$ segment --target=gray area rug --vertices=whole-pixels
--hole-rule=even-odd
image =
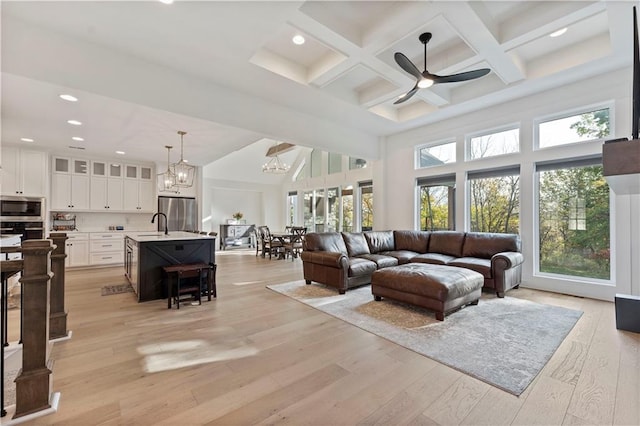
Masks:
[[[113,285],[103,286],[101,289],[101,295],[104,296],[110,295],[117,294],[132,292],[134,291],[131,285],[129,284],[121,284],[117,285]]]
[[[339,295],[336,290],[315,284],[305,285],[304,280],[267,286],[271,290],[283,294],[458,370],[515,395],[520,395],[532,381],[548,361],[581,316],[583,312],[560,307],[540,304],[511,297],[499,299],[492,295],[483,295],[478,305],[466,307],[445,317],[445,322],[435,320],[434,313],[426,309],[414,307],[386,299],[380,302],[374,302],[369,285],[348,291],[345,295]]]

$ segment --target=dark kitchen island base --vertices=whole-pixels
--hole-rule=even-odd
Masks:
[[[138,279],[131,283],[137,293],[139,302],[161,299],[167,299],[167,281],[162,267],[173,265],[198,263],[215,264],[215,238],[186,232],[173,232],[168,235],[135,234],[127,235],[127,247],[134,245],[138,248],[131,253],[126,253],[125,259],[137,255],[137,259],[131,259],[131,269],[136,267],[137,271],[126,272],[130,281]]]

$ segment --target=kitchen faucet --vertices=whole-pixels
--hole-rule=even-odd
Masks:
[[[165,221],[165,235],[168,235],[168,220],[166,214],[159,212],[157,213],[155,213],[152,218],[151,223],[154,223],[155,218],[160,215],[164,217]],[[160,222],[159,223],[160,225]]]

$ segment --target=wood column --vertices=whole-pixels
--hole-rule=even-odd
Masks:
[[[66,243],[65,243],[68,238],[66,233],[51,233],[49,237],[52,240],[55,247],[51,255],[51,272],[54,274],[51,280],[50,299],[50,310],[49,339],[63,338],[68,336],[67,325],[67,314],[65,311],[65,259],[67,255],[65,251]]]
[[[23,303],[22,308],[23,339],[22,358],[22,368],[15,380],[16,384],[16,405],[15,418],[50,408],[49,400],[50,394],[50,370],[47,359],[49,340],[49,317],[50,303],[49,296],[51,275],[50,264],[50,257],[53,247],[50,240],[27,240],[22,243],[23,265],[24,265],[21,279]]]

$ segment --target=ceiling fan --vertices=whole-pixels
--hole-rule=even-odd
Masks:
[[[427,88],[435,84],[465,81],[475,79],[483,76],[489,73],[490,69],[486,68],[449,75],[441,76],[428,72],[426,68],[427,57],[426,46],[432,37],[432,33],[427,32],[419,35],[419,40],[424,46],[424,71],[420,72],[416,66],[402,53],[396,52],[394,56],[395,60],[402,69],[413,76],[417,79],[415,86],[408,92],[395,101],[394,104],[398,104],[406,101],[412,97],[420,88]]]

